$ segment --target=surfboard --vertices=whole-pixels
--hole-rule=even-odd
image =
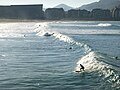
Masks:
[[[82,72],[80,71],[74,71],[77,72]]]

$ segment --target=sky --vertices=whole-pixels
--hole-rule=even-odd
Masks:
[[[0,5],[19,5],[23,4],[21,5],[26,4],[43,4],[43,7],[46,8],[51,8],[60,4],[65,4],[75,8],[78,7],[83,6],[81,5],[87,4],[98,1],[100,0],[0,0]]]

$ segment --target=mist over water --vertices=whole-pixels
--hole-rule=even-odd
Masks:
[[[19,22],[11,23],[0,23],[0,63],[0,89],[3,90],[35,90],[39,89],[44,90],[66,90],[64,89],[73,90],[112,90],[119,90],[120,88],[120,44],[120,22],[79,22],[75,21],[73,22],[31,22],[17,23]],[[75,72],[80,70],[79,64],[81,64],[85,67],[85,71],[77,73]]]

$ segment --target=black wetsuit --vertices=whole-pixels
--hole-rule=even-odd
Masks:
[[[83,69],[84,71],[84,67],[81,63],[80,65],[81,66],[80,70],[82,70]]]

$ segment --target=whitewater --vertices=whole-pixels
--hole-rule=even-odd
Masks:
[[[102,22],[96,21],[98,22],[92,21],[85,22],[77,21],[71,21],[67,22],[63,21],[55,21],[51,22],[18,22],[0,23],[0,51],[1,49],[0,56],[0,84],[0,90],[16,90],[20,89],[25,90],[35,89],[46,90],[66,90],[64,89],[73,90],[81,90],[79,89],[88,90],[120,90],[120,22]],[[80,70],[80,63],[85,67],[85,72],[75,72]]]

